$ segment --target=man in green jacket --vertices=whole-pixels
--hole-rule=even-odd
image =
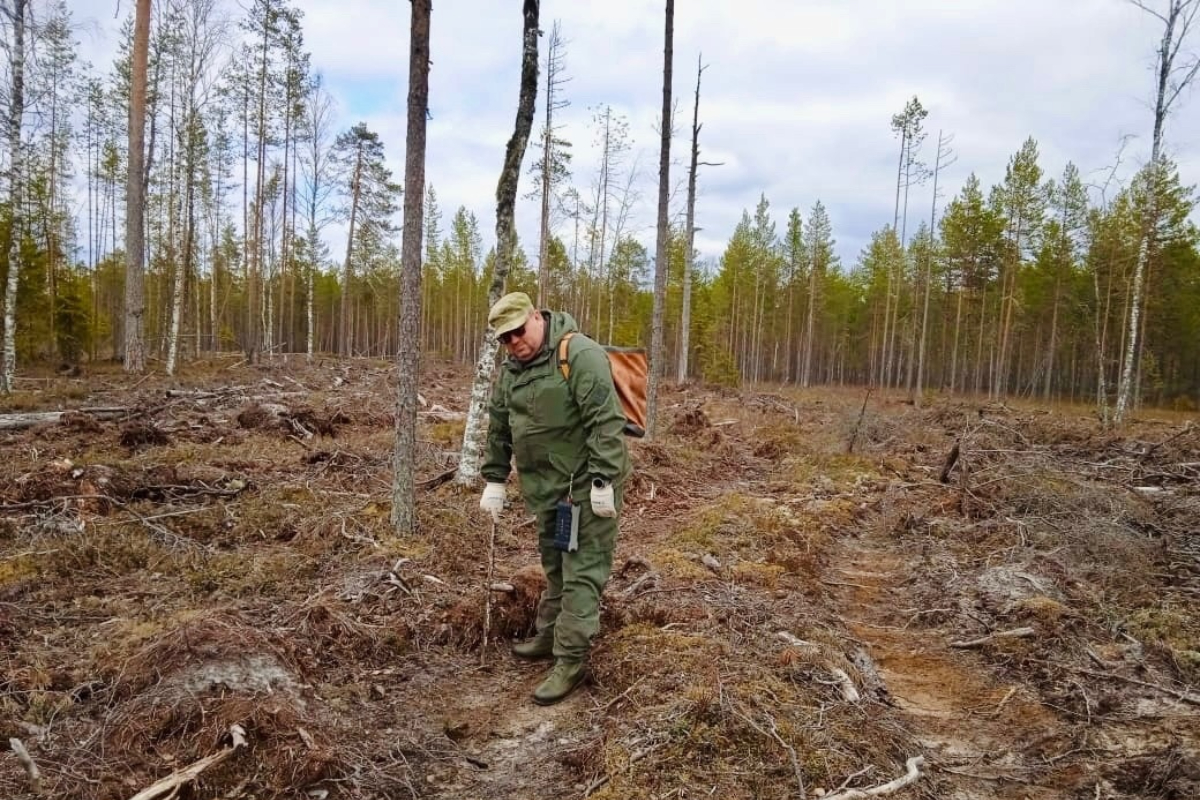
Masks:
[[[584,678],[590,642],[599,629],[600,597],[611,571],[624,483],[632,469],[623,436],[625,418],[614,386],[608,356],[602,347],[582,334],[570,314],[535,309],[527,294],[516,292],[502,297],[489,311],[489,324],[508,353],[493,391],[483,475],[487,482],[479,506],[497,519],[505,504],[505,486],[514,460],[524,502],[537,518],[541,559],[548,584],[538,606],[535,637],[513,646],[514,655],[528,659],[555,659],[555,666],[534,693],[534,701],[545,706],[565,698]],[[558,518],[578,515],[576,537],[555,536]],[[565,370],[559,361],[559,344],[568,333]]]

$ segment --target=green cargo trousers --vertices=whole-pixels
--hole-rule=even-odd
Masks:
[[[554,547],[555,509],[537,513],[541,561],[548,585],[541,597],[537,613],[536,624],[538,636],[553,635],[553,655],[557,660],[580,662],[586,659],[592,639],[599,630],[600,603],[602,591],[611,573],[620,511],[622,507],[622,492],[619,487],[614,494],[619,517],[606,518],[595,516],[588,501],[580,502],[580,517],[577,552],[564,552]]]

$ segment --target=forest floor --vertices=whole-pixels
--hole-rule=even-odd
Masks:
[[[389,530],[393,387],[385,361],[276,362],[255,368],[230,358],[192,364],[181,377],[128,378],[111,366],[80,377],[25,376],[0,413],[69,411],[54,420],[0,434],[0,798],[34,798],[33,766],[44,796],[106,800],[170,798],[853,798],[1200,798],[1200,425],[1195,417],[1148,412],[1119,432],[1105,432],[1085,410],[933,397],[919,409],[896,394],[833,390],[666,388],[658,441],[630,443],[635,465],[588,684],[559,705],[542,709],[529,699],[546,666],[519,662],[507,652],[510,640],[528,635],[541,582],[531,518],[516,504],[497,528],[490,576],[491,524],[477,510],[478,495],[441,480],[455,462],[468,390],[466,370],[432,362],[422,376],[419,535],[397,539]]]

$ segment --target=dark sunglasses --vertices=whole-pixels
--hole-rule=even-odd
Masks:
[[[500,343],[505,345],[509,344],[512,340],[523,336],[526,328],[526,324],[523,324],[516,328],[499,335],[497,338]]]

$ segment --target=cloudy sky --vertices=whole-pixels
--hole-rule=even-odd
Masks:
[[[701,94],[702,159],[724,164],[701,172],[697,209],[698,247],[704,258],[717,259],[741,214],[766,194],[781,234],[789,208],[799,207],[804,215],[819,198],[829,210],[843,265],[852,265],[872,232],[892,220],[898,147],[888,121],[915,94],[928,110],[926,156],[931,159],[939,128],[952,135],[956,162],[944,175],[944,204],[972,171],[987,185],[1001,181],[1007,161],[1029,135],[1037,139],[1046,176],[1056,176],[1073,160],[1088,180],[1101,180],[1126,136],[1124,178],[1147,159],[1152,122],[1153,54],[1162,24],[1121,0],[682,0],[676,4],[674,93],[680,102],[672,181],[684,179],[697,56],[707,65]],[[433,0],[427,175],[447,219],[460,204],[476,213],[488,244],[493,240],[495,184],[513,121],[518,88],[521,0]],[[567,41],[564,136],[574,143],[574,185],[589,192],[597,170],[593,111],[603,103],[628,119],[633,148],[629,160],[641,169],[632,228],[653,253],[663,37],[662,0],[542,0],[542,28],[559,19]],[[409,3],[398,0],[294,0],[304,12],[305,42],[336,101],[340,129],[362,120],[381,134],[397,176],[402,176],[406,102]],[[1167,150],[1179,162],[1185,182],[1200,182],[1200,91],[1182,94],[1167,127]],[[116,37],[118,0],[73,0],[84,57],[100,65],[110,61]],[[528,252],[535,253],[538,209],[523,199],[517,210],[518,229]],[[915,187],[909,202],[915,216],[928,219],[932,188]],[[1200,51],[1200,33],[1189,51]]]

